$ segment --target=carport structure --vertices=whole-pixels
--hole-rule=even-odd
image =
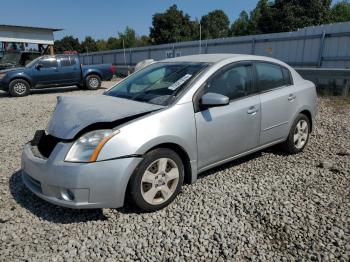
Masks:
[[[29,44],[37,44],[39,52],[43,53],[44,52],[54,54],[53,43],[54,45],[54,36],[53,32],[60,31],[63,29],[46,28],[38,27],[24,26],[8,25],[0,24],[0,41],[1,45],[0,47],[0,51],[5,52],[9,50],[9,46],[14,43],[19,44],[23,46],[27,46]]]

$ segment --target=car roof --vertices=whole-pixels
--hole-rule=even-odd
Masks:
[[[217,63],[226,60],[231,60],[233,59],[237,61],[242,60],[256,60],[265,61],[276,62],[280,64],[286,64],[281,61],[270,57],[252,55],[242,54],[224,54],[220,53],[218,54],[201,54],[177,57],[163,60],[160,62],[194,62],[213,63]]]

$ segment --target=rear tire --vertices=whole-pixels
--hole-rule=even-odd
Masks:
[[[291,154],[296,154],[302,151],[306,146],[308,142],[310,133],[310,122],[308,118],[303,114],[299,114],[295,120],[292,126],[287,139],[282,145],[283,150],[288,153]]]
[[[96,90],[100,88],[101,86],[101,80],[99,76],[94,74],[93,74],[86,76],[85,83],[86,89],[91,90]]]
[[[130,181],[130,194],[131,198],[138,208],[146,212],[150,212],[162,209],[172,202],[180,192],[184,178],[184,166],[180,157],[172,150],[164,148],[160,148],[148,152],[135,170]]]
[[[16,97],[21,97],[26,96],[29,94],[30,90],[30,86],[28,82],[22,79],[15,79],[11,81],[9,85],[9,92],[11,96]]]

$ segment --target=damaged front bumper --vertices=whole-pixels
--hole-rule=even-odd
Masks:
[[[38,156],[37,149],[29,143],[25,145],[22,155],[22,178],[25,185],[34,193],[41,198],[51,203],[62,206],[72,208],[115,208],[123,206],[126,189],[129,179],[131,175],[141,159],[137,157],[122,158],[90,163],[73,163],[64,161],[66,155],[72,144],[59,142],[56,146],[48,158]]]

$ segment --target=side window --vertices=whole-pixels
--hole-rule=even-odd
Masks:
[[[253,77],[252,76],[253,68],[252,70],[252,65],[236,65],[238,66],[231,67],[215,76],[208,84],[205,88],[204,93],[218,93],[226,96],[230,98],[231,100],[247,96],[255,93],[254,87],[252,81]]]
[[[62,57],[61,56],[60,61],[62,67],[66,67],[71,65],[69,57]]]
[[[260,91],[265,91],[279,87],[280,87],[286,84],[285,81],[284,75],[282,69],[282,67],[278,65],[269,63],[258,62],[257,64],[256,62],[256,67],[258,84]]]
[[[70,64],[71,66],[76,65],[76,61],[75,57],[70,57]]]
[[[72,66],[76,64],[75,58],[74,57],[66,56],[62,56],[60,59],[61,66],[63,67]]]
[[[285,85],[292,85],[291,75],[290,71],[286,68],[283,67],[282,70],[284,78]]]
[[[40,64],[42,64],[42,67],[45,68],[51,68],[58,67],[58,64],[56,58],[52,57],[48,57],[50,58],[45,58],[41,59]]]

